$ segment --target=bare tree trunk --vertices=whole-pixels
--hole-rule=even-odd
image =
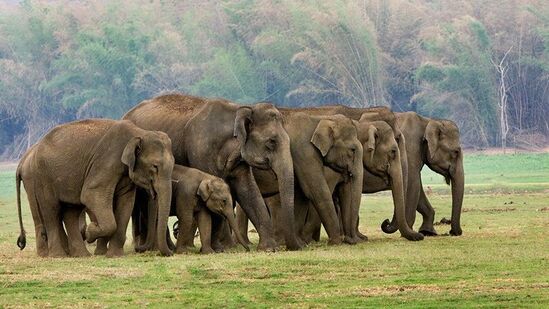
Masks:
[[[496,69],[499,74],[499,100],[498,105],[500,112],[500,124],[501,144],[504,155],[506,152],[507,136],[509,131],[508,114],[508,108],[507,104],[508,98],[507,92],[508,92],[507,86],[505,81],[508,70],[508,64],[504,62],[508,54],[512,50],[512,45],[504,55],[501,59],[497,65],[493,60],[492,62]]]

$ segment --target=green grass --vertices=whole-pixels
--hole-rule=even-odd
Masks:
[[[549,153],[529,154],[491,155],[469,154],[464,156],[464,168],[466,175],[465,184],[466,190],[470,193],[505,192],[514,192],[519,193],[538,192],[546,190],[549,185]],[[432,171],[426,166],[422,169],[422,180],[424,185],[430,187],[440,193],[449,193],[449,186],[446,185],[442,176]]]
[[[27,249],[19,251],[15,244],[18,233],[12,171],[0,175],[0,296],[0,307],[118,307],[122,306],[183,307],[406,307],[424,308],[445,307],[527,307],[540,308],[549,304],[549,249],[547,228],[549,224],[549,182],[547,178],[547,156],[520,155],[516,156],[484,156],[466,157],[467,180],[473,185],[492,185],[497,190],[465,195],[462,223],[464,235],[460,237],[443,236],[429,238],[421,242],[409,242],[396,235],[385,235],[379,229],[379,222],[391,215],[392,201],[387,194],[365,196],[361,210],[361,230],[370,237],[370,241],[354,246],[327,247],[326,238],[300,252],[247,253],[235,248],[227,253],[204,256],[193,254],[164,258],[151,253],[138,255],[131,252],[131,238],[126,247],[127,257],[112,260],[104,257],[52,259],[35,257],[34,239],[29,236]],[[450,197],[434,189],[429,198],[437,211],[437,221],[450,215]],[[32,220],[25,204],[24,219],[27,230],[32,231]],[[516,185],[540,183],[541,190],[525,193],[531,188]],[[436,225],[438,232],[443,235],[449,231],[449,225]],[[505,183],[511,191],[499,190],[498,183]],[[498,180],[501,174],[508,175],[505,182]],[[252,241],[257,241],[257,235],[252,233]],[[543,163],[530,162],[533,158]]]

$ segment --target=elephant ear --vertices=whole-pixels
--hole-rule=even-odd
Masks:
[[[373,125],[369,125],[368,130],[368,140],[366,144],[367,148],[367,149],[370,153],[370,160],[374,161],[373,160],[373,157],[375,152],[376,144],[376,140],[378,136],[377,132],[377,128]]]
[[[132,172],[134,171],[136,159],[139,155],[142,149],[142,139],[139,137],[133,137],[126,145],[123,151],[121,159],[122,163],[128,166],[129,170]]]
[[[333,131],[335,123],[330,120],[323,119],[319,123],[316,128],[313,134],[311,139],[311,143],[319,150],[324,158],[334,143],[334,131]]]
[[[249,128],[251,121],[252,111],[251,107],[243,106],[244,107],[239,107],[236,113],[235,119],[233,136],[236,137],[240,144],[240,145],[244,145],[246,141]]]
[[[438,148],[438,144],[440,137],[440,127],[439,123],[433,120],[430,120],[425,130],[424,139],[425,140],[427,141],[430,158],[433,158]]]
[[[207,201],[211,194],[209,187],[209,181],[207,180],[203,180],[199,185],[197,192],[197,195],[201,197],[201,198],[204,202]]]

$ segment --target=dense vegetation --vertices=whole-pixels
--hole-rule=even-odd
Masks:
[[[243,103],[270,101],[278,105],[297,106],[339,103],[355,106],[390,105],[395,111],[414,110],[426,115],[453,119],[460,127],[465,145],[482,147],[500,145],[504,139],[511,143],[539,143],[549,132],[549,8],[544,0],[473,0],[451,1],[436,0],[298,1],[227,0],[221,1],[81,0],[27,1],[0,1],[0,151],[4,158],[16,158],[55,124],[84,117],[119,117],[130,107],[142,100],[164,92],[177,91],[206,96],[219,96]]]

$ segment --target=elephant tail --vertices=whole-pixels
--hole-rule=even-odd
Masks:
[[[20,166],[18,166],[16,173],[16,184],[17,204],[18,214],[20,229],[20,234],[17,240],[17,245],[22,251],[26,246],[26,233],[24,228],[22,219],[21,202],[21,176]]]
[[[382,222],[381,227],[382,231],[385,233],[390,234],[394,233],[398,230],[398,226],[396,225],[396,221],[393,217],[393,220],[391,221],[388,219],[386,219]]]

